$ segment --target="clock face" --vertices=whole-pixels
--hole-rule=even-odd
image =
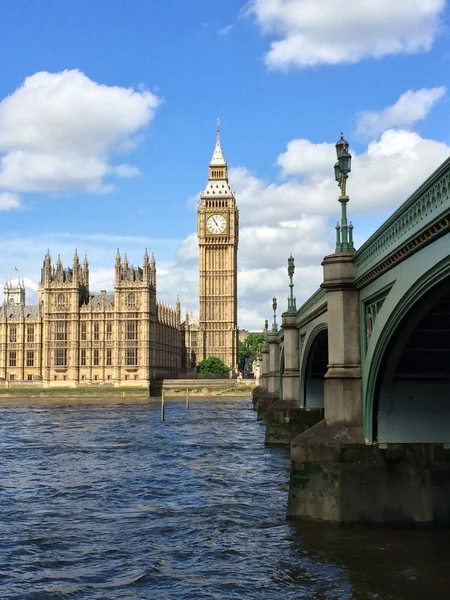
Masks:
[[[208,217],[206,224],[207,230],[211,233],[218,234],[222,233],[226,230],[227,224],[226,218],[220,214],[215,214]]]

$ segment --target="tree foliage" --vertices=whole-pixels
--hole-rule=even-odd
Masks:
[[[196,372],[203,375],[216,374],[229,374],[229,368],[224,364],[222,360],[217,357],[211,356],[199,362],[196,366]]]
[[[259,351],[261,346],[265,343],[266,339],[266,334],[263,332],[259,333],[250,333],[245,340],[239,342],[239,363],[241,370],[245,364],[247,359],[250,364],[254,361]]]

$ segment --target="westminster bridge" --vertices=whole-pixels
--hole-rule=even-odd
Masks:
[[[288,515],[344,522],[450,522],[450,157],[427,179],[356,252],[353,247],[351,225],[347,226],[345,182],[351,166],[337,163],[336,178],[341,188],[342,219],[336,230],[336,252],[323,259],[323,284],[297,311],[292,291],[293,259],[289,261],[291,292],[287,310],[281,316],[281,329],[276,324],[276,302],[274,298],[274,321],[261,352],[261,384],[254,396],[255,407],[267,422],[266,441],[271,442],[290,442],[292,463]],[[348,145],[342,137],[336,149],[348,159]]]

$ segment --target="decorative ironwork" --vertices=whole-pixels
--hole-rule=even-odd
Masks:
[[[275,333],[278,331],[278,327],[276,319],[277,301],[276,297],[274,295],[272,304],[273,312],[273,319],[272,332],[276,332]]]
[[[288,311],[296,312],[296,299],[293,294],[294,283],[293,282],[293,278],[295,271],[295,265],[293,255],[292,257],[292,253],[288,259],[288,266],[287,270],[289,278],[289,284],[290,292],[288,300]]]
[[[450,231],[450,215],[447,215],[412,239],[384,259],[371,269],[355,281],[357,288],[362,288],[370,281],[376,278],[413,254],[436,239]]]
[[[341,204],[341,222],[336,224],[336,253],[345,252],[354,252],[353,239],[353,226],[347,224],[347,217],[346,206],[349,200],[346,190],[346,184],[348,175],[351,171],[351,155],[348,150],[349,144],[345,141],[341,132],[340,138],[336,144],[336,149],[337,161],[334,166],[335,177],[341,192],[338,199]]]
[[[364,306],[365,320],[365,324],[366,352],[372,335],[374,325],[380,310],[384,303],[386,298],[390,291],[391,287],[390,287],[375,295],[377,296],[367,301]]]
[[[449,159],[380,227],[358,251],[355,256],[357,275],[361,277],[384,258],[389,252],[393,252],[402,242],[406,242],[413,234],[418,232],[422,226],[426,226],[427,219],[431,224],[433,215],[438,216],[446,206],[450,207],[449,189],[450,185],[450,159]]]

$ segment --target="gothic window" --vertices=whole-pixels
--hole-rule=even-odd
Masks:
[[[34,325],[28,325],[27,328],[27,343],[34,343],[35,339],[34,330]]]
[[[26,366],[29,367],[34,367],[34,351],[32,350],[28,350],[26,353]]]
[[[16,351],[10,351],[9,354],[9,366],[11,367],[15,367],[17,362],[17,355]]]
[[[9,342],[15,343],[17,340],[17,326],[13,325],[10,326],[9,338]]]
[[[9,379],[10,381],[14,381],[15,380],[15,376],[14,374],[10,374]]]
[[[129,293],[127,299],[127,306],[131,307],[135,306],[136,302],[135,294],[133,293]]]
[[[67,349],[63,348],[57,348],[55,351],[55,366],[66,366],[67,362]]]
[[[111,366],[112,364],[112,351],[110,348],[106,350],[106,364],[107,366]]]
[[[80,365],[82,366],[86,366],[86,349],[81,349],[80,360]]]
[[[34,380],[33,379],[33,375],[32,374],[28,374],[27,376],[27,380],[30,381]]]
[[[126,339],[129,340],[136,340],[137,338],[137,322],[135,321],[127,321],[126,328]]]
[[[93,337],[94,341],[98,341],[100,336],[99,335],[99,324],[98,322],[94,322],[94,324]]]
[[[86,341],[86,322],[82,322],[81,325],[81,330],[80,334],[81,338],[82,341]]]
[[[192,348],[196,348],[197,346],[197,333],[191,333],[191,346]]]
[[[125,352],[126,352],[125,360],[125,364],[128,366],[136,366],[137,364],[137,348],[126,348]]]
[[[66,339],[66,322],[62,321],[57,321],[55,327],[55,339],[59,341],[65,341]]]
[[[66,296],[63,294],[59,294],[57,298],[57,306],[61,308],[66,306]]]
[[[94,366],[98,366],[99,364],[99,351],[98,349],[94,349],[93,354],[93,364]]]
[[[106,340],[109,341],[112,339],[112,324],[111,322],[107,322],[106,327]]]

